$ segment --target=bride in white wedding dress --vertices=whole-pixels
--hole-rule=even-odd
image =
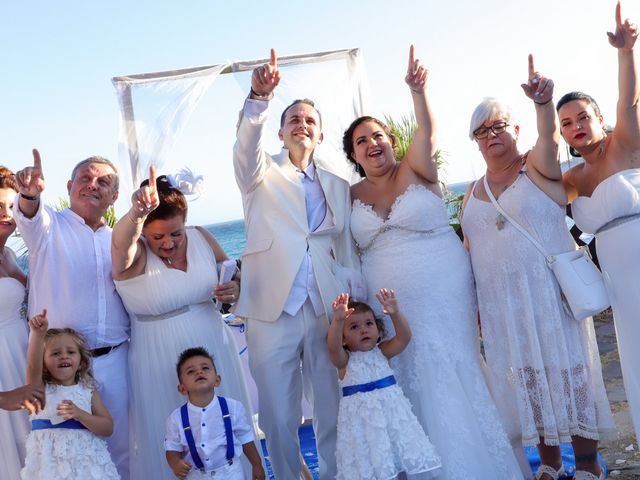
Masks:
[[[352,187],[353,207],[351,219],[352,232],[361,252],[362,268],[370,299],[382,287],[393,288],[402,303],[413,333],[412,339],[405,351],[393,359],[392,363],[398,382],[411,402],[414,412],[442,458],[444,479],[523,478],[482,374],[476,318],[476,298],[468,255],[451,227],[442,197],[434,155],[436,151],[432,115],[426,93],[427,71],[414,56],[411,48],[406,81],[411,91],[418,126],[412,143],[402,162],[396,161],[394,150],[395,138],[385,124],[371,117],[362,117],[353,122],[344,135],[344,148],[348,158],[365,178]],[[385,318],[387,328],[392,329],[391,323]]]

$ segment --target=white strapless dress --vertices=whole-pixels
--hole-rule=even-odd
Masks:
[[[442,460],[442,478],[476,480],[523,478],[483,376],[476,320],[476,297],[468,255],[458,237],[449,225],[447,212],[442,200],[423,186],[411,185],[395,202],[387,220],[381,219],[370,206],[356,200],[353,205],[351,220],[352,233],[360,249],[363,275],[367,284],[369,305],[382,317],[381,307],[374,294],[382,287],[394,289],[402,309],[409,321],[413,335],[408,347],[391,361],[398,382],[411,402],[413,410]],[[393,333],[392,322],[384,316],[386,328]]]
[[[25,295],[25,288],[19,281],[11,277],[2,277],[0,281],[0,391],[12,390],[25,384],[26,362],[26,354],[28,342],[28,327],[21,315],[21,308]],[[0,463],[8,479],[18,479],[24,462],[25,454],[25,441],[30,429],[30,425],[26,411],[19,411],[11,412],[0,410]]]
[[[130,455],[131,479],[175,480],[174,476],[165,459],[164,442],[166,418],[177,408],[186,402],[188,398],[177,391],[178,381],[176,367],[179,354],[187,348],[204,346],[213,357],[217,371],[222,380],[215,392],[242,402],[247,414],[247,423],[252,424],[252,409],[244,380],[240,359],[233,335],[212,301],[212,292],[218,281],[215,257],[204,236],[195,228],[186,228],[188,271],[167,268],[160,258],[147,249],[147,263],[145,273],[131,279],[115,282],[116,287],[131,318],[131,343],[129,353],[130,391]],[[243,466],[247,476],[251,471],[250,464],[243,457]]]
[[[577,197],[572,204],[572,210],[577,226],[586,233],[596,233],[596,247],[600,266],[604,276],[611,302],[614,318],[625,389],[637,437],[640,436],[640,244],[640,168],[624,170],[603,180],[596,188],[590,197]]]

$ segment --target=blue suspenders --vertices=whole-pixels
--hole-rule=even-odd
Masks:
[[[228,463],[232,465],[235,452],[234,451],[234,444],[232,430],[231,420],[226,399],[224,397],[218,396],[220,406],[223,417],[227,446],[226,457]]]
[[[221,410],[224,424],[227,447],[226,453],[226,457],[228,464],[232,464],[235,453],[231,420],[226,399],[220,396],[217,396]],[[204,465],[197,451],[189,420],[187,403],[180,408],[183,428],[190,453],[196,467],[201,470],[204,470]]]

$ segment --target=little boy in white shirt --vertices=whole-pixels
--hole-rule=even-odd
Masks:
[[[172,412],[166,423],[165,449],[168,464],[178,478],[191,480],[209,478],[232,480],[246,480],[240,459],[244,452],[252,467],[251,480],[265,480],[265,475],[260,456],[254,442],[254,436],[251,426],[247,423],[245,409],[241,403],[233,399],[216,396],[214,390],[221,384],[221,378],[217,373],[213,359],[205,348],[198,347],[185,350],[179,357],[177,368],[179,382],[178,389],[182,394],[188,395],[189,402]]]

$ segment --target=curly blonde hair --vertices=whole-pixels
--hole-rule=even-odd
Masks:
[[[77,347],[80,354],[80,363],[75,375],[75,382],[83,384],[88,387],[95,387],[95,379],[93,375],[91,361],[92,357],[85,340],[83,336],[73,329],[69,328],[53,328],[47,330],[44,339],[44,352],[46,352],[48,343],[55,337],[63,335],[67,335],[73,340]],[[55,383],[55,379],[51,375],[44,364],[44,354],[43,357],[43,362],[42,379],[45,384]]]

